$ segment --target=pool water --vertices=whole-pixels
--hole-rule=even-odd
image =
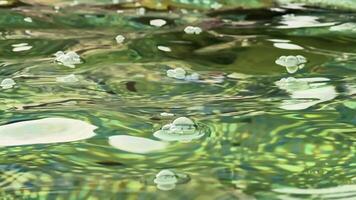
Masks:
[[[1,1],[0,10],[0,199],[78,200],[135,199],[253,200],[296,199],[356,199],[356,13],[348,10],[335,10],[297,5],[252,8],[230,7],[216,4],[210,9],[173,4],[169,6],[145,0],[141,4],[104,1],[84,2],[27,0],[23,2]]]

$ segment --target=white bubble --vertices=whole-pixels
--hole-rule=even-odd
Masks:
[[[179,117],[170,124],[167,124],[162,127],[161,130],[155,131],[154,136],[162,140],[169,141],[179,141],[188,142],[192,140],[201,138],[205,134],[200,130],[198,130],[196,125],[191,119],[184,117]]]
[[[175,68],[177,69],[173,69],[167,70],[167,76],[173,78],[180,79],[184,79],[186,74],[186,71],[182,68]]]
[[[187,26],[184,30],[185,33],[190,34],[195,34],[197,35],[201,33],[202,31],[203,30],[199,27],[189,26]]]
[[[76,64],[80,64],[81,62],[80,56],[75,52],[71,51],[64,53],[63,51],[59,51],[54,54],[56,56],[55,60],[63,65],[74,69]]]
[[[166,25],[167,22],[165,20],[161,19],[152,19],[154,20],[150,20],[150,25],[158,27],[162,27],[162,26]]]
[[[164,169],[157,174],[155,180],[154,178],[154,183],[156,184],[158,189],[167,191],[175,188],[177,183],[178,183],[178,179],[176,173],[170,170],[166,169]]]
[[[8,124],[0,126],[0,146],[17,146],[21,145],[44,144],[70,142],[87,139],[92,137],[96,135],[94,131],[97,127],[86,122],[74,119],[55,117],[51,118],[47,118],[35,120],[25,121]]]
[[[298,71],[300,69],[302,69],[307,61],[307,59],[303,56],[299,55],[295,56],[289,55],[291,56],[282,56],[278,58],[275,62],[277,64],[286,67],[286,69],[288,72],[289,73],[294,73]]]
[[[117,35],[115,38],[116,42],[119,44],[123,43],[125,39],[126,38],[122,35]]]
[[[9,89],[15,87],[13,86],[17,84],[16,83],[13,79],[9,78],[6,78],[2,80],[0,84],[0,87],[3,89]]]

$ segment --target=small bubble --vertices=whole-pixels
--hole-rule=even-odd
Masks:
[[[184,29],[184,32],[187,34],[195,34],[197,35],[201,33],[202,31],[202,29],[200,27],[188,26]]]
[[[161,27],[165,25],[166,25],[167,22],[165,20],[161,19],[152,19],[154,20],[150,20],[150,25],[153,26],[157,27]]]
[[[63,51],[59,51],[54,54],[56,56],[55,60],[63,65],[71,68],[75,68],[75,64],[80,64],[81,62],[80,56],[75,52],[74,51],[70,51],[66,53],[63,52]]]
[[[123,43],[125,39],[126,38],[122,35],[117,35],[115,38],[116,42],[119,44]]]

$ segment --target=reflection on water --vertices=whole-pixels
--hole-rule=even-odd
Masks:
[[[355,13],[317,8],[318,4],[323,7],[356,9],[356,4],[342,5],[341,1],[320,1],[317,5],[307,1],[299,1],[315,7],[293,4],[279,6],[268,1],[187,1],[179,0],[157,1],[151,0],[131,1],[92,0],[88,1],[8,0],[0,3],[0,199],[66,199],[70,200],[93,199],[223,199],[264,200],[287,199],[355,199],[355,164],[356,102],[355,68],[356,64]]]

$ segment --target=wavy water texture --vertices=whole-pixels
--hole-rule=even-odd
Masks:
[[[354,199],[356,195],[355,187],[356,119],[356,56],[355,15],[356,3],[352,0],[331,1],[293,0],[257,0],[249,1],[223,0],[219,1],[153,0],[122,1],[46,0],[0,1],[0,116],[0,199],[205,199],[269,199]],[[302,55],[306,62],[292,74],[274,62],[282,56],[291,58]]]

